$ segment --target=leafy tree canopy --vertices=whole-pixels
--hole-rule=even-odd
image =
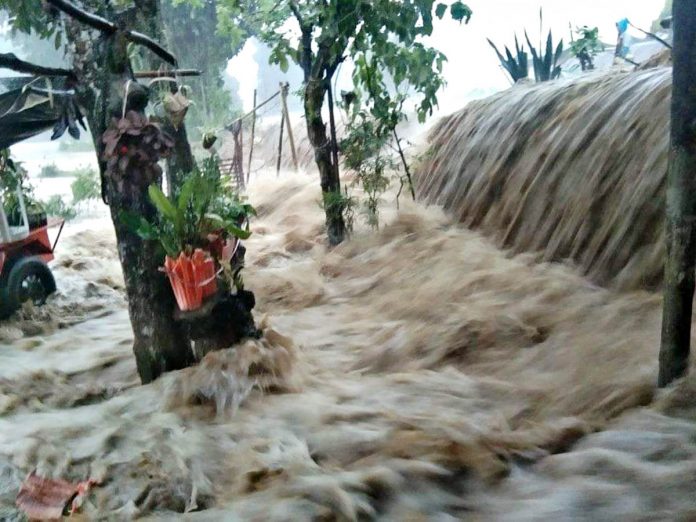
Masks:
[[[436,93],[444,83],[441,73],[446,58],[442,53],[424,44],[421,39],[432,34],[434,17],[442,18],[448,13],[457,21],[468,21],[472,11],[460,1],[447,3],[424,0],[399,1],[395,0],[323,0],[258,0],[247,2],[236,0],[219,0],[218,5],[219,27],[233,39],[243,38],[246,30],[252,28],[260,38],[272,46],[271,61],[286,70],[291,60],[301,66],[305,72],[305,79],[330,79],[343,61],[350,57],[355,65],[353,78],[356,90],[365,99],[372,99],[388,81],[395,86],[408,85],[420,95],[416,111],[421,122],[431,113],[436,103]]]

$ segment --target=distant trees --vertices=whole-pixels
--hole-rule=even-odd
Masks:
[[[666,252],[664,286],[664,303],[661,344],[659,359],[659,386],[665,386],[686,374],[689,362],[692,313],[695,279],[696,241],[696,97],[692,86],[696,85],[696,11],[692,0],[675,0],[673,15],[674,41],[673,50],[673,86],[671,116],[671,139],[670,158],[666,197]]]
[[[241,102],[237,93],[232,91],[225,85],[224,76],[228,61],[238,53],[244,42],[239,40],[232,45],[229,38],[221,36],[217,33],[218,20],[215,0],[200,0],[189,3],[182,0],[162,0],[161,7],[167,46],[178,58],[180,67],[200,69],[203,74],[187,83],[190,88],[190,97],[194,102],[190,108],[187,117],[189,132],[194,132],[194,136],[200,136],[203,131],[218,128],[229,122],[241,109]]]

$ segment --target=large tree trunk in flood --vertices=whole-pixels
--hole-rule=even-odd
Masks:
[[[696,254],[696,27],[696,8],[692,0],[675,0],[673,10],[674,36],[673,61],[673,80],[670,164],[667,186],[667,236],[664,289],[664,303],[658,386],[665,386],[686,373],[688,368],[694,288],[694,266]]]
[[[304,106],[309,140],[314,150],[316,164],[319,170],[321,186],[324,199],[326,216],[326,226],[330,245],[337,245],[343,241],[345,234],[345,225],[342,210],[327,204],[333,194],[340,196],[341,191],[338,165],[334,165],[332,159],[332,145],[326,134],[326,126],[323,120],[321,112],[326,91],[322,81],[309,79],[305,85]]]
[[[157,213],[147,198],[147,183],[140,185],[133,182],[123,183],[120,187],[112,177],[107,176],[107,192],[117,239],[120,260],[122,265],[128,298],[129,313],[134,335],[134,351],[139,375],[143,383],[149,382],[168,371],[184,368],[194,363],[190,342],[182,325],[174,320],[175,301],[167,277],[159,271],[162,261],[155,242],[142,240],[122,223],[119,217],[122,210],[133,212],[151,221]]]
[[[127,177],[119,183],[106,172],[103,151],[102,136],[113,116],[120,116],[126,83],[133,78],[128,59],[126,43],[119,35],[85,40],[84,26],[71,20],[66,20],[67,34],[77,51],[74,56],[74,69],[79,81],[76,89],[78,98],[87,116],[98,157],[103,183],[103,192],[110,209],[116,233],[119,255],[125,279],[138,373],[143,383],[151,382],[164,372],[192,365],[193,359],[190,343],[182,325],[173,320],[174,299],[166,277],[158,270],[163,261],[157,254],[155,244],[143,240],[128,230],[119,217],[123,210],[135,212],[151,220],[156,211],[149,201],[146,184],[141,184]],[[133,82],[130,89],[128,109],[143,110],[145,102],[143,87]]]

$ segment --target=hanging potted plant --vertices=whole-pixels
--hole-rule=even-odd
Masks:
[[[155,183],[149,186],[149,196],[158,213],[157,220],[151,223],[139,216],[123,215],[124,220],[144,239],[160,241],[165,256],[163,269],[169,278],[179,308],[183,311],[190,311],[199,308],[205,300],[218,291],[218,276],[235,255],[238,240],[248,238],[250,234],[248,227],[242,229],[239,216],[226,211],[223,203],[225,198],[220,176],[215,176],[203,169],[196,168],[188,177],[177,194],[169,199]]]
[[[114,118],[102,137],[104,145],[104,157],[107,163],[107,172],[116,179],[122,179],[128,176],[138,176],[143,184],[148,185],[157,181],[162,174],[162,170],[158,163],[160,159],[167,157],[174,144],[173,140],[169,135],[162,131],[158,123],[152,121],[146,116],[135,111],[128,111],[119,119]]]

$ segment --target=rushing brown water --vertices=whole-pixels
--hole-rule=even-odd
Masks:
[[[572,267],[502,250],[486,237],[452,222],[440,208],[402,201],[398,213],[386,199],[382,230],[376,233],[360,228],[349,241],[330,251],[325,248],[319,187],[315,177],[273,174],[252,181],[248,196],[261,212],[247,246],[246,285],[257,294],[256,316],[265,331],[262,339],[210,354],[200,366],[169,374],[147,386],[139,386],[131,349],[131,335],[112,230],[106,221],[75,231],[63,242],[54,266],[60,291],[44,309],[24,309],[19,316],[0,325],[0,520],[22,520],[13,503],[21,481],[29,472],[75,480],[101,479],[83,507],[83,519],[130,520],[413,520],[690,520],[696,516],[696,377],[688,378],[670,391],[655,389],[661,298],[644,290],[626,292],[597,286]],[[583,179],[570,171],[556,180],[584,190]],[[644,78],[662,86],[666,71],[653,71]],[[605,80],[634,82],[633,76]],[[601,219],[596,233],[606,233]]]
[[[667,170],[671,68],[662,67],[641,72],[588,75],[578,79],[531,86],[519,85],[497,95],[469,104],[466,108],[440,121],[430,136],[430,152],[417,177],[418,191],[426,202],[441,204],[467,226],[482,229],[500,244],[517,252],[538,252],[543,261],[571,260],[581,272],[597,283],[622,289],[657,288],[662,278],[664,189]]]
[[[324,248],[318,186],[313,178],[288,176],[284,181],[260,181],[251,188],[251,199],[262,211],[248,246],[247,285],[258,294],[257,316],[266,326],[263,340],[211,355],[200,367],[170,374],[149,386],[138,386],[130,343],[130,332],[110,229],[76,232],[62,246],[56,272],[61,291],[45,310],[25,311],[22,320],[2,324],[0,385],[0,519],[17,519],[13,501],[22,478],[35,467],[42,474],[80,480],[91,477],[103,480],[84,507],[86,518],[169,520],[188,510],[191,520],[358,520],[444,520],[472,517],[485,520],[675,519],[692,513],[696,446],[693,379],[654,403],[660,298],[645,292],[619,294],[594,286],[565,266],[535,262],[529,255],[510,256],[477,233],[455,226],[437,209],[402,203],[401,212],[387,211],[385,227],[377,234],[360,229],[352,240],[329,252]]]

